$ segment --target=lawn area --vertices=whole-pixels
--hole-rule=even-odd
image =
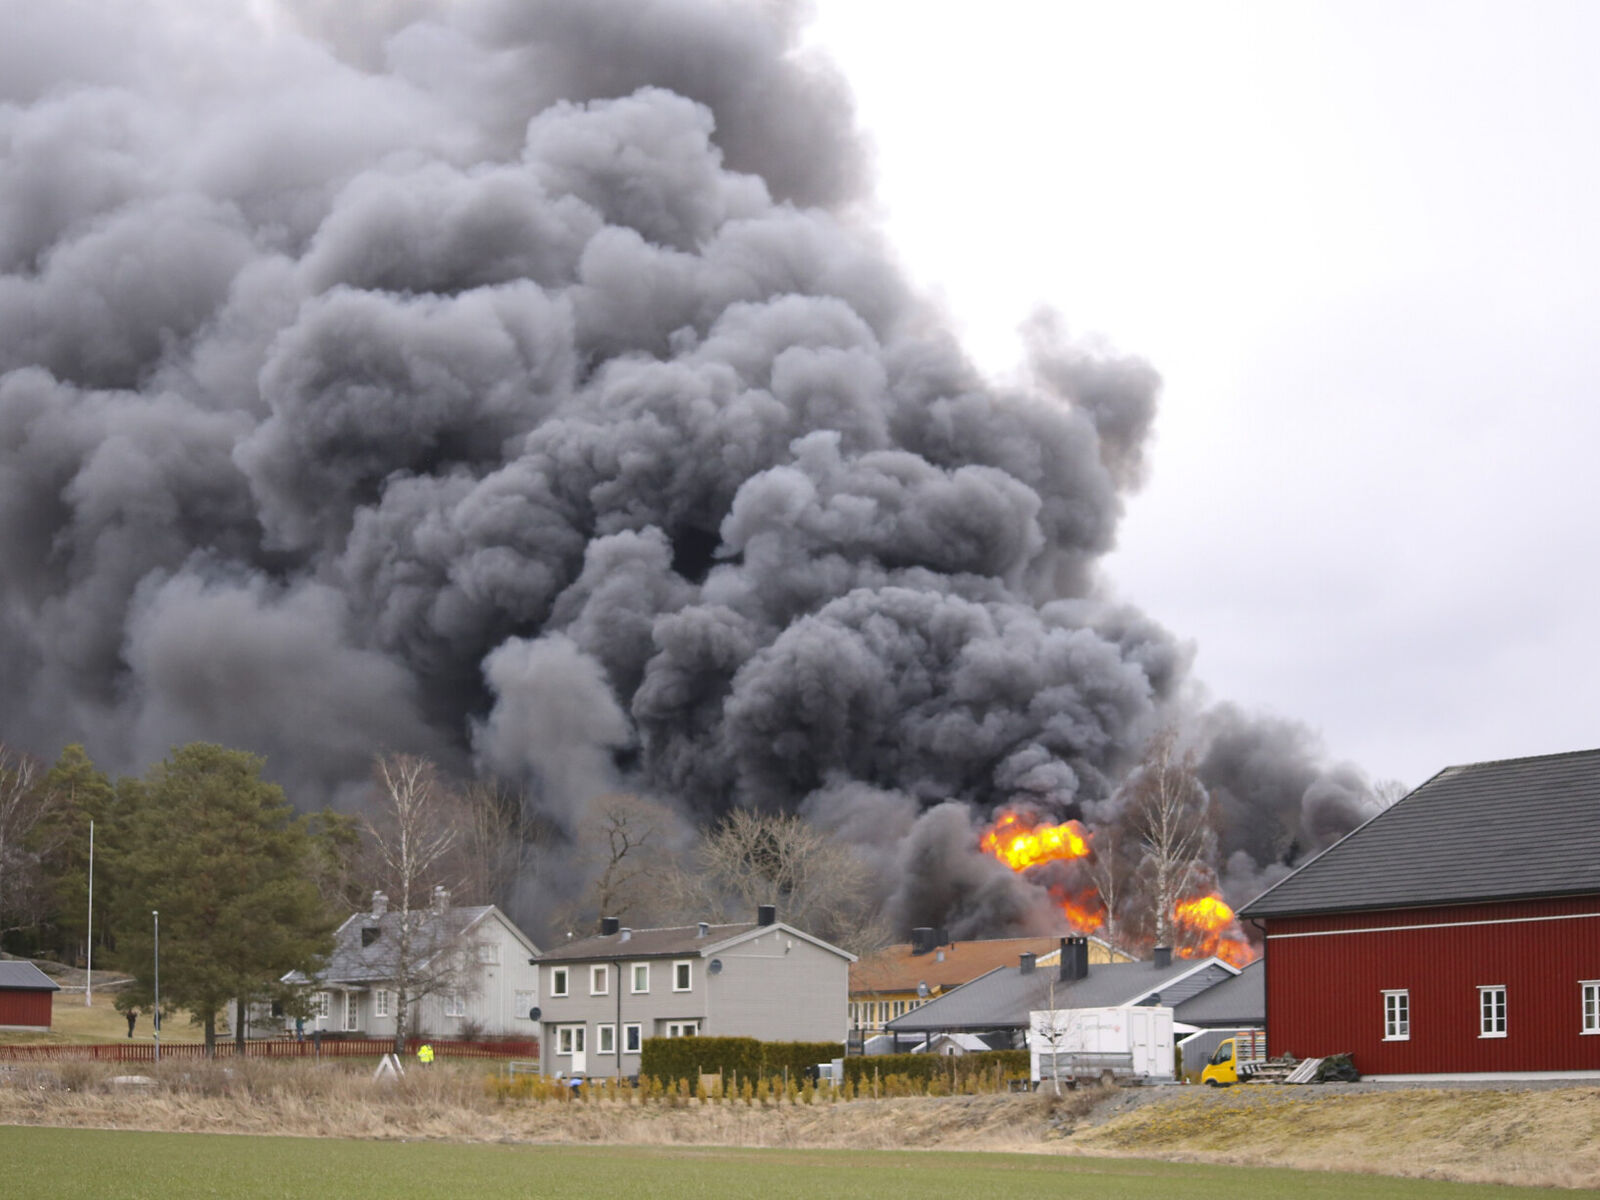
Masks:
[[[850,1200],[854,1197],[888,1200],[1003,1195],[1009,1200],[1173,1200],[1253,1200],[1292,1196],[1309,1200],[1346,1200],[1353,1195],[1380,1200],[1469,1200],[1532,1195],[1529,1189],[1314,1172],[1159,1163],[1139,1160],[974,1153],[555,1147],[391,1142],[12,1127],[0,1127],[0,1153],[8,1194],[20,1196],[108,1196],[181,1200],[192,1197],[266,1198],[331,1195],[407,1200],[469,1196],[536,1196],[544,1200],[647,1193],[655,1200],[716,1195],[761,1196],[765,1200]]]
[[[128,1040],[126,1018],[113,1007],[113,992],[99,990],[98,985],[92,997],[92,1005],[85,1005],[83,991],[59,991],[52,995],[52,1028],[50,1033],[14,1032],[0,1033],[0,1044],[69,1044],[102,1043]],[[169,1012],[163,1024],[162,1035],[165,1042],[203,1041],[203,1028],[183,1013]],[[152,1028],[149,1014],[142,1014],[136,1023],[135,1040],[151,1041]]]

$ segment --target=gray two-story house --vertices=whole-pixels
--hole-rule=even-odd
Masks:
[[[856,957],[776,919],[772,906],[762,906],[754,923],[647,929],[624,928],[616,918],[604,918],[599,935],[571,942],[539,956],[541,1007],[541,1063],[546,1075],[637,1076],[643,1040],[650,1037],[743,1036],[768,1041],[845,1041],[850,965]]]

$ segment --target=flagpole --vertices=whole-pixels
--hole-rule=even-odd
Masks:
[[[94,822],[91,818],[89,825],[88,899],[87,965],[86,969],[85,1006],[92,1006],[92,956],[93,934],[93,878],[94,856]]]

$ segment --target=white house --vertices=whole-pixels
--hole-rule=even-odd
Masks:
[[[537,1035],[538,969],[534,964],[539,948],[495,906],[451,907],[442,891],[436,891],[433,904],[410,914],[411,994],[415,997],[409,1025],[413,1034],[450,1038],[472,1035],[533,1038]],[[374,894],[372,911],[353,915],[338,928],[328,964],[309,979],[297,974],[285,979],[312,989],[312,1015],[303,1022],[304,1033],[339,1032],[391,1038],[395,1032],[400,920],[381,892]],[[297,1026],[292,1017],[286,1027],[292,1032]]]

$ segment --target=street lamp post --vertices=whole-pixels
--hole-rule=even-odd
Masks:
[[[87,950],[85,993],[85,1006],[92,1006],[92,956],[93,934],[93,894],[94,872],[94,822],[91,818],[89,825],[88,890],[88,909],[86,942]]]
[[[152,910],[154,926],[154,1015],[153,1019],[154,1035],[154,1060],[159,1064],[160,1056],[160,1043],[159,1039],[161,1014],[159,986],[159,911]]]

